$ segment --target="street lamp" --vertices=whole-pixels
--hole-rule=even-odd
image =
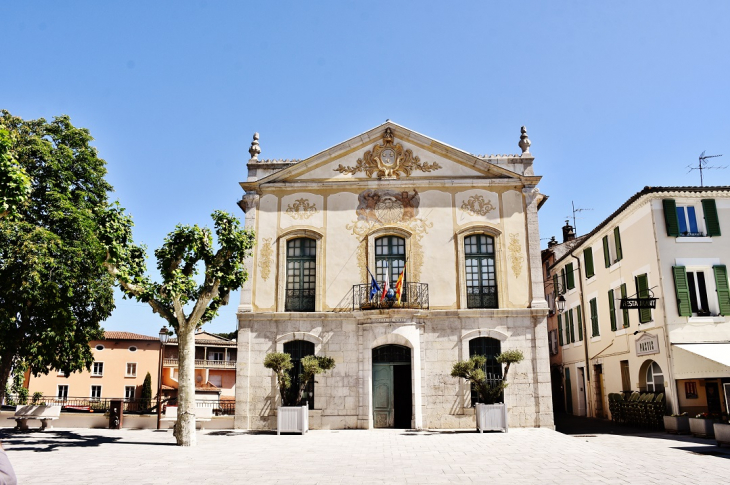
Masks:
[[[169,338],[168,329],[165,325],[160,330],[159,334],[159,338],[161,345],[159,361],[158,382],[157,405],[157,429],[160,430],[161,416],[161,398],[162,376],[162,367],[163,361],[164,347],[167,342]]]
[[[559,295],[557,299],[556,298],[558,312],[562,314],[565,308],[566,301],[563,295]]]

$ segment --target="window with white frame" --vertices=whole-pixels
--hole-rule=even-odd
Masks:
[[[223,361],[224,359],[224,352],[222,351],[209,351],[208,354],[208,360],[219,361]]]
[[[695,205],[683,205],[677,204],[676,210],[680,236],[690,237],[695,236],[705,236],[704,226],[702,218],[698,216],[700,213]]]
[[[621,241],[620,230],[617,225],[614,229],[602,238],[602,242],[605,267],[607,268],[623,259],[623,254]]]
[[[726,283],[727,279],[725,266],[717,265],[713,267],[695,266],[674,266],[673,271],[678,308],[679,316],[715,316],[723,313],[720,299],[727,294]],[[721,287],[716,286],[719,280]]]
[[[102,376],[103,374],[103,362],[94,362],[92,368],[92,376]]]
[[[69,390],[69,386],[67,385],[58,385],[57,388],[57,398],[59,399],[66,400],[68,397]]]
[[[664,378],[662,370],[657,363],[652,361],[648,367],[646,373],[647,391],[655,393],[663,393],[665,389],[664,382]]]
[[[128,377],[136,377],[137,373],[137,363],[127,363],[126,366],[126,371],[125,376]]]
[[[102,386],[100,385],[92,385],[91,388],[91,397],[90,395],[91,400],[98,400],[101,398],[102,394]]]
[[[125,386],[125,400],[129,401],[134,399],[135,398],[135,394],[136,386]]]

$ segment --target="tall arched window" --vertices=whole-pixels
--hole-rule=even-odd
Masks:
[[[285,311],[307,312],[315,310],[316,274],[316,241],[308,238],[300,238],[287,241],[287,270]]]
[[[479,337],[469,341],[469,356],[481,355],[486,357],[486,362],[484,370],[487,376],[487,380],[491,383],[497,384],[502,378],[502,366],[497,362],[496,358],[501,352],[501,342],[497,339],[486,337]],[[478,397],[476,390],[472,387],[471,398],[472,406],[476,405]]]
[[[652,362],[647,368],[646,375],[647,391],[655,393],[663,393],[665,390],[664,382],[664,378],[662,370],[656,362]]]
[[[293,364],[292,368],[289,372],[291,379],[291,385],[288,392],[294,397],[299,390],[300,384],[299,377],[303,370],[301,361],[304,357],[315,354],[315,347],[313,343],[302,340],[295,340],[284,343],[283,351],[291,356],[291,360]],[[302,396],[302,403],[307,402],[310,409],[314,409],[314,380],[309,382]]]
[[[467,304],[467,308],[498,308],[498,300],[495,261],[494,238],[483,234],[468,236],[464,240]]]
[[[394,286],[400,274],[404,267],[406,258],[405,249],[405,239],[397,236],[384,236],[375,240],[375,254],[376,276],[380,284],[387,280],[391,288]]]

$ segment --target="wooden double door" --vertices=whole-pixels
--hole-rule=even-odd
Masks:
[[[410,356],[410,349],[402,346],[389,345],[373,349],[373,416],[375,428],[412,428],[412,378]]]

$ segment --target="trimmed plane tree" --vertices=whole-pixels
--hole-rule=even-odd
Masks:
[[[132,239],[132,219],[117,205],[105,212],[104,234],[108,252],[105,264],[110,274],[114,276],[125,296],[150,305],[153,311],[166,320],[178,336],[179,361],[178,418],[173,431],[179,446],[192,446],[196,445],[195,422],[195,331],[216,316],[220,307],[228,303],[230,292],[239,289],[248,277],[244,262],[254,244],[253,232],[241,229],[239,220],[225,212],[217,211],[212,214],[218,248],[216,250],[212,230],[197,226],[179,225],[165,239],[162,246],[154,252],[162,282],[154,281],[146,275],[146,247],[135,245]]]

